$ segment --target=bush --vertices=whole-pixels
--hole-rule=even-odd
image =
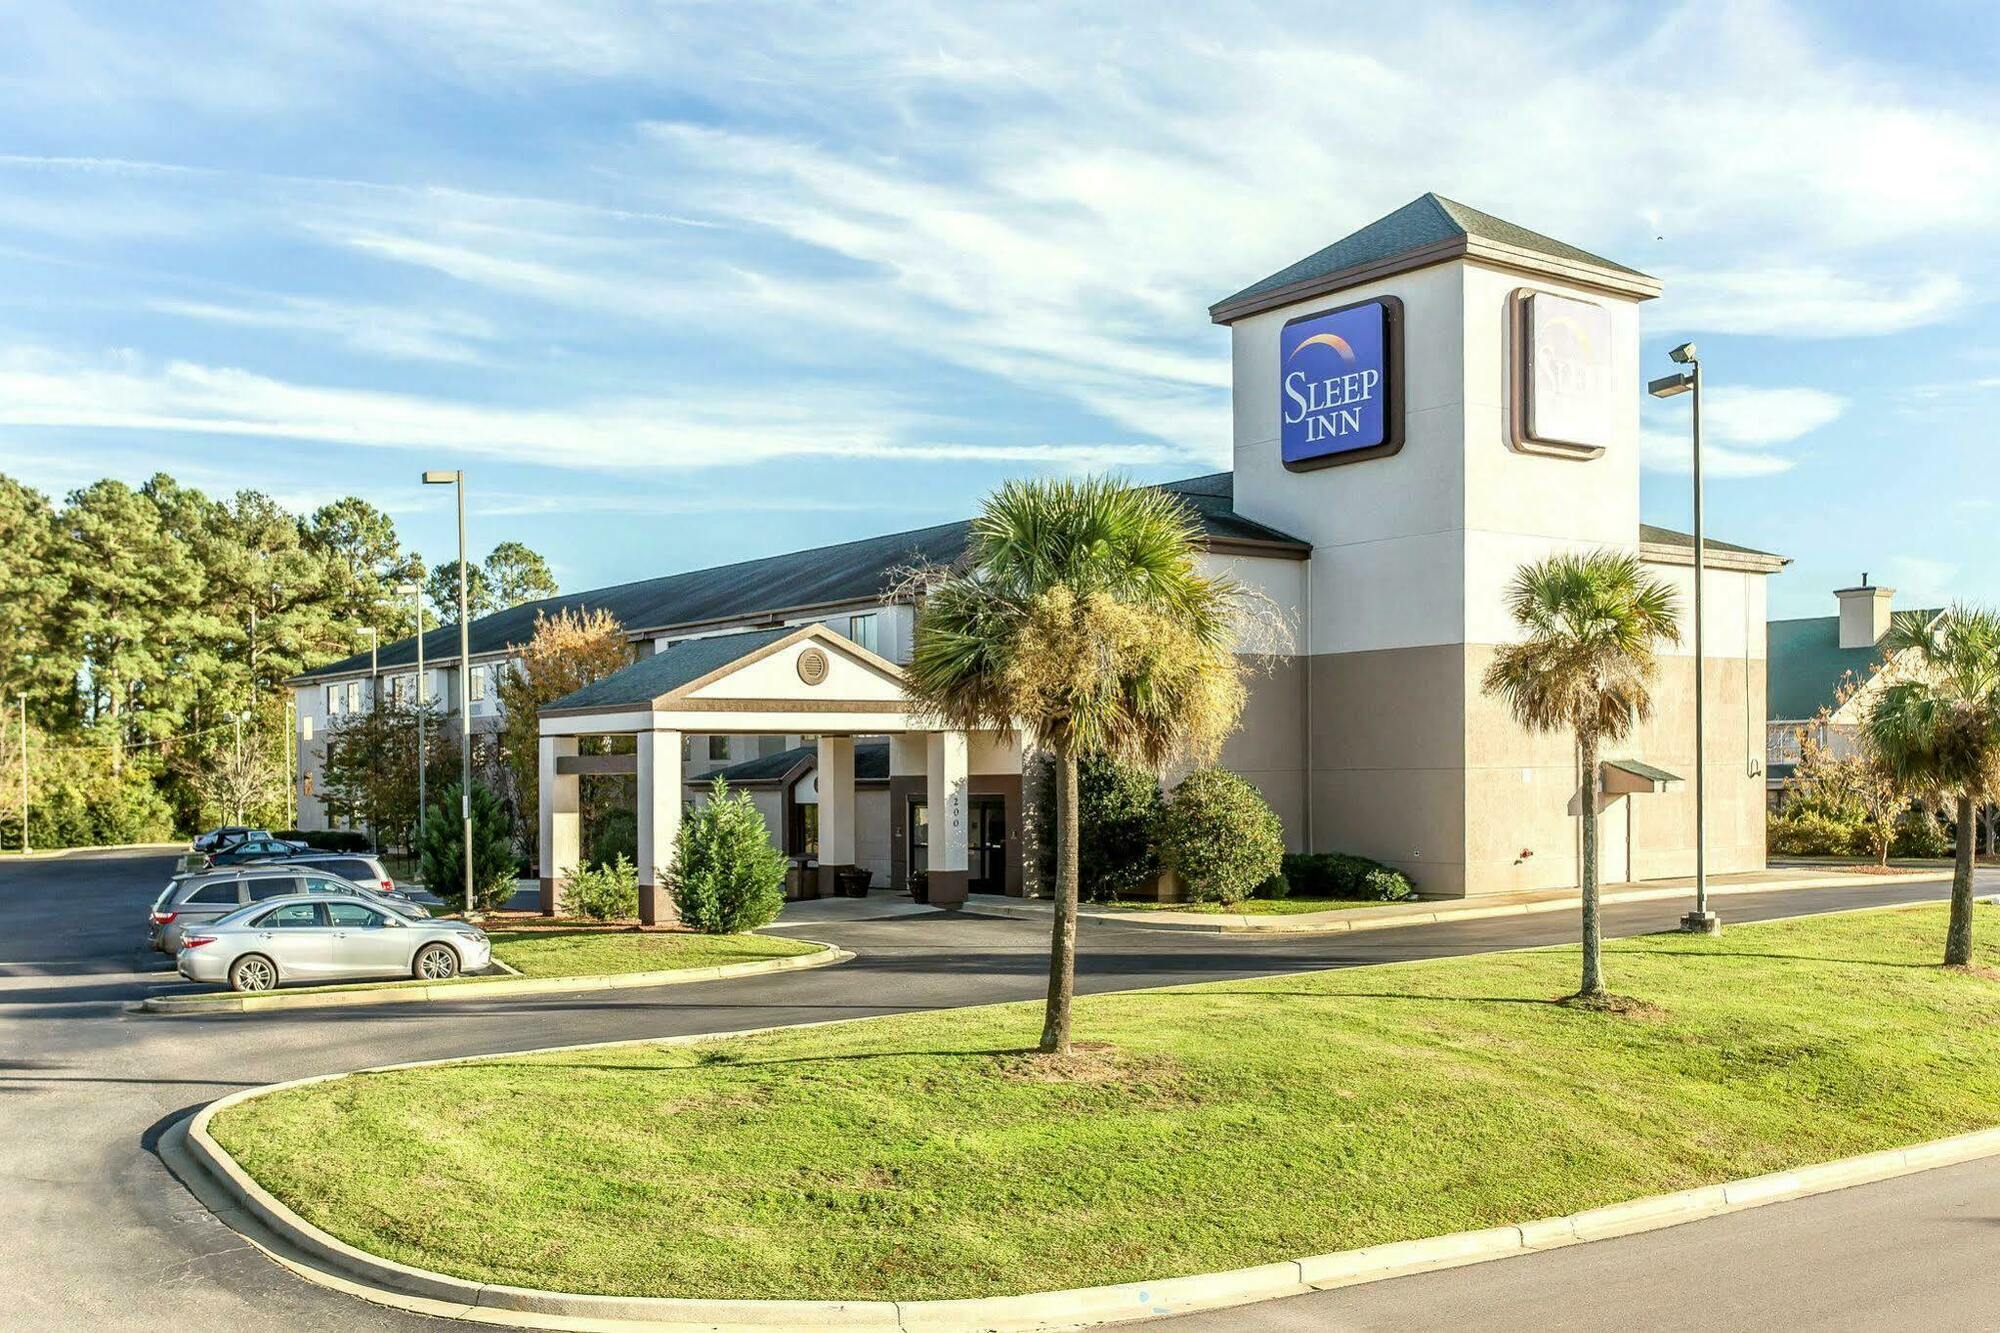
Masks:
[[[1368,858],[1342,853],[1287,854],[1284,859],[1284,871],[1294,893],[1304,897],[1387,902],[1404,901],[1416,897],[1414,885],[1402,872]]]
[[[1280,870],[1283,857],[1282,825],[1256,788],[1231,772],[1210,768],[1191,773],[1174,792],[1157,824],[1156,846],[1161,863],[1181,875],[1194,902],[1236,903]]]
[[[1092,755],[1079,761],[1078,785],[1079,863],[1079,897],[1086,901],[1105,901],[1130,892],[1154,877],[1160,869],[1153,845],[1153,833],[1165,803],[1157,777],[1148,769]],[[1031,836],[1041,883],[1052,892],[1055,878],[1055,822],[1054,763],[1046,755],[1032,776],[1037,795],[1033,805]]]
[[[764,820],[745,792],[731,795],[725,781],[717,777],[707,799],[683,819],[672,864],[664,874],[682,925],[714,935],[754,930],[774,920],[783,906],[783,884],[788,861],[772,844]]]
[[[594,921],[637,918],[638,912],[638,886],[636,865],[620,853],[610,863],[578,868],[563,878],[559,897],[563,910],[571,915]]]
[[[513,896],[518,867],[507,816],[497,796],[486,787],[476,782],[470,790],[473,831],[473,877],[477,911],[489,911],[505,904]],[[455,910],[468,910],[464,900],[464,844],[460,784],[446,786],[426,815],[419,853],[419,871],[425,887]]]
[[[1773,813],[1767,817],[1767,839],[1770,852],[1791,856],[1849,856],[1868,855],[1870,851],[1867,831],[1860,823],[1840,820],[1813,810],[1801,810],[1787,813]]]
[[[601,815],[592,828],[586,858],[591,865],[611,866],[620,856],[637,861],[637,828],[636,811],[614,807]]]
[[[1954,850],[1954,837],[1939,820],[1928,811],[1918,810],[1907,814],[1899,821],[1891,848],[1891,854],[1898,857],[1937,858],[1951,855]]]
[[[1281,900],[1289,896],[1291,889],[1290,879],[1282,870],[1263,881],[1253,890],[1250,897],[1269,900]]]

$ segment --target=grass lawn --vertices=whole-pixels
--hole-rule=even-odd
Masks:
[[[262,1184],[341,1239],[396,1260],[479,1280],[572,1291],[716,1297],[913,1298],[991,1295],[1232,1268],[1310,1253],[1529,1219],[1989,1127],[2000,1115],[2000,915],[1979,909],[1979,973],[1941,970],[1945,909],[1924,907],[1731,928],[1719,938],[1662,934],[1606,946],[1612,987],[1660,1006],[1648,1016],[1595,1014],[1551,1003],[1576,984],[1574,949],[1233,981],[1078,999],[1079,1053],[1061,1068],[1021,1052],[1039,1032],[1038,1003],[926,1014],[682,1047],[633,1046],[468,1063],[336,1080],[255,1100],[215,1117],[215,1135]]]
[[[714,966],[818,952],[822,946],[793,938],[752,934],[723,936],[689,933],[577,931],[493,931],[491,935],[495,956],[528,977],[559,977],[628,973]]]
[[[1206,914],[1259,915],[1284,915],[1397,905],[1377,900],[1335,899],[1328,898],[1288,897],[1283,899],[1246,899],[1234,904],[1121,901],[1101,905],[1116,910],[1155,911],[1179,911]]]

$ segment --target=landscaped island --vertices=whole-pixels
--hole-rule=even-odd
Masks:
[[[1576,986],[1573,948],[1080,998],[1073,1057],[1033,1057],[1040,1005],[995,1006],[663,1048],[638,1045],[398,1071],[316,1084],[241,1103],[214,1118],[213,1134],[255,1178],[312,1223],[385,1258],[479,1280],[546,1289],[673,1296],[909,1299],[1003,1294],[1192,1273],[1546,1216],[1987,1127],[2000,1119],[2000,923],[1985,920],[1974,970],[1937,968],[1945,909],[1929,906],[1731,928],[1722,938],[1660,934],[1605,946],[1609,985],[1658,1007],[1617,1015],[1553,1004]]]

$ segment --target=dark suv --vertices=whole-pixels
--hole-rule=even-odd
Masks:
[[[253,902],[300,893],[341,895],[360,899],[409,920],[426,919],[429,911],[409,901],[308,867],[265,862],[257,865],[200,871],[176,876],[156,899],[149,914],[150,943],[157,952],[176,954],[188,929],[215,921]]]

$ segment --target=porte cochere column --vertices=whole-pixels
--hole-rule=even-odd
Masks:
[[[579,748],[576,736],[542,736],[539,743],[539,881],[541,910],[546,916],[557,913],[560,881],[576,868],[580,857],[580,781],[575,773],[559,773],[559,761],[576,757]]]
[[[965,732],[932,732],[927,738],[928,894],[932,907],[962,907],[968,892],[969,811],[968,806],[969,763],[968,742]]]
[[[855,867],[857,836],[855,789],[855,744],[852,736],[821,735],[817,742],[817,766],[819,891],[822,898],[835,896],[837,874]]]
[[[646,730],[636,734],[637,830],[640,921],[647,926],[672,921],[677,918],[663,878],[673,856],[681,821],[683,794],[682,757],[682,732],[675,730]]]

